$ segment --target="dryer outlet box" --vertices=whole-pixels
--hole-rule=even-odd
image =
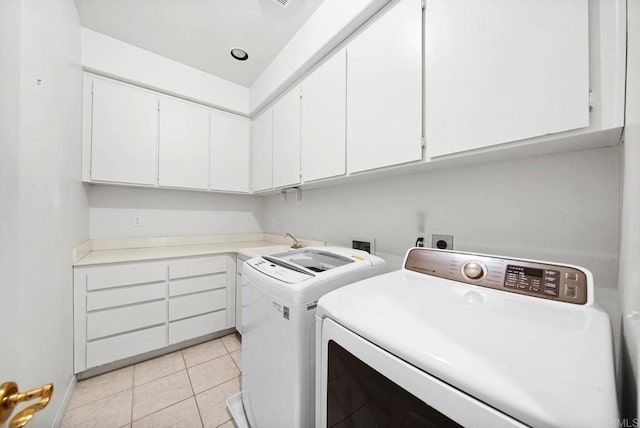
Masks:
[[[441,235],[433,234],[431,242],[432,243],[431,247],[434,248],[449,250],[454,250],[453,243],[453,235]]]
[[[375,238],[352,238],[351,240],[352,244],[352,248],[365,251],[371,254],[375,254]]]

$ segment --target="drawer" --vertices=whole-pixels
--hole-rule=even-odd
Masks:
[[[87,343],[86,363],[88,368],[94,367],[111,362],[141,354],[167,346],[167,330],[165,325],[94,341]]]
[[[222,310],[217,312],[183,320],[172,322],[169,325],[169,344],[172,344],[198,337],[225,329],[226,327],[226,310]]]
[[[190,295],[171,298],[169,302],[169,320],[172,321],[222,309],[226,308],[226,289],[219,289]]]
[[[87,340],[89,340],[151,326],[166,323],[166,301],[161,301],[113,309],[90,313],[87,316]]]
[[[122,288],[107,289],[92,291],[87,294],[87,310],[90,311],[101,309],[160,299],[166,298],[166,283],[156,283],[154,284],[139,285]]]
[[[169,264],[169,277],[172,279],[192,276],[205,275],[226,272],[227,266],[228,256],[216,256],[214,257],[209,257],[174,261]]]
[[[165,281],[167,275],[166,270],[167,268],[165,263],[140,263],[141,264],[107,266],[103,267],[93,267],[86,270],[86,282],[87,290],[95,290],[122,286],[136,284]]]
[[[169,296],[175,296],[208,290],[212,290],[226,287],[227,273],[219,273],[217,274],[187,278],[183,278],[171,280],[169,287]]]

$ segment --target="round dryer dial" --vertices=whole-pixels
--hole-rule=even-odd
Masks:
[[[465,263],[462,267],[462,272],[465,277],[471,280],[478,280],[482,278],[486,275],[487,269],[482,263],[475,261],[470,261]]]

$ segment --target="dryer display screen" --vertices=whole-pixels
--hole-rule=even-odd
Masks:
[[[558,288],[559,272],[554,270],[546,270],[528,267],[513,265],[507,265],[504,286],[510,288],[529,291],[535,293],[544,294],[551,297],[558,297]]]

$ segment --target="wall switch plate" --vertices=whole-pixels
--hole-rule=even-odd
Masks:
[[[133,227],[142,227],[142,217],[138,215],[137,215],[133,217]]]
[[[453,235],[442,235],[432,234],[431,247],[434,248],[449,250],[453,250]]]

